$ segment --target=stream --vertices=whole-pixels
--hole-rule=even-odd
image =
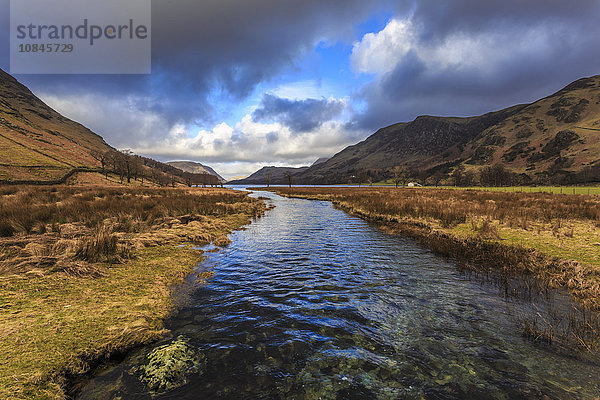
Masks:
[[[179,311],[165,323],[174,337],[133,352],[122,359],[102,366],[79,389],[76,399],[462,399],[592,399],[600,394],[600,365],[524,336],[519,321],[524,316],[548,317],[556,309],[568,310],[572,305],[569,296],[559,290],[543,296],[505,297],[501,288],[462,271],[455,262],[436,255],[414,241],[386,233],[360,219],[334,208],[330,202],[283,198],[269,192],[257,192],[252,195],[267,197],[275,207],[243,230],[232,233],[229,247],[206,253],[207,259],[198,266],[199,272],[211,271],[215,274],[201,285],[191,277],[178,294]],[[140,376],[140,368],[152,350],[181,339],[195,353],[194,366],[186,370],[183,381],[168,390],[150,390]]]

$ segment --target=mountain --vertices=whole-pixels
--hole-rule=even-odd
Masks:
[[[479,172],[484,166],[502,165],[512,172],[533,181],[543,181],[572,178],[590,168],[600,168],[600,75],[575,81],[556,93],[530,104],[519,105],[480,116],[467,118],[422,116],[409,123],[400,123],[381,129],[361,143],[348,147],[324,163],[317,164],[294,175],[298,183],[345,183],[359,175],[376,180],[390,177],[392,168],[396,166],[404,167],[423,180],[436,174],[442,179],[448,179],[450,173],[459,166],[468,171]]]
[[[311,165],[311,167],[313,166],[327,162],[330,158],[324,157],[322,157],[318,159]]]
[[[178,168],[148,158],[135,155],[128,151],[120,152],[108,145],[101,137],[84,126],[61,115],[47,105],[13,77],[0,69],[0,183],[20,183],[39,184],[56,183],[101,184],[139,183],[165,185],[184,185],[203,177],[190,176]]]
[[[209,166],[204,165],[200,163],[188,161],[173,161],[171,162],[167,162],[167,164],[177,168],[185,172],[196,174],[210,174],[218,177],[221,182],[226,182],[226,180],[221,176],[212,168]]]
[[[310,167],[291,168],[293,167],[279,167],[269,166],[262,168],[248,177],[243,179],[228,182],[228,184],[241,184],[239,185],[252,184],[264,185],[268,184],[279,185],[288,183],[286,173],[289,173],[295,176],[299,173],[308,169]],[[293,179],[293,183],[297,180]]]
[[[62,116],[36,97],[30,90],[4,71],[0,70],[0,180],[53,180],[76,168],[99,168],[99,163],[93,156],[94,152],[105,152],[113,150],[102,138],[80,124]]]

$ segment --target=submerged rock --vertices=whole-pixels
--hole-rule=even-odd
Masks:
[[[150,352],[146,358],[146,362],[137,369],[141,381],[145,383],[151,392],[160,393],[185,385],[191,375],[201,373],[203,367],[206,363],[205,356],[195,348],[189,344],[189,339],[180,336],[172,342],[156,348]]]

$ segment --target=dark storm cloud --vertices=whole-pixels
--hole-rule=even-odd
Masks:
[[[180,122],[215,122],[213,103],[215,93],[230,101],[242,100],[249,95],[258,83],[270,79],[284,68],[293,67],[294,60],[305,51],[311,50],[317,41],[324,38],[352,38],[353,24],[365,19],[377,4],[391,3],[387,0],[368,2],[358,0],[152,0],[152,44],[153,72],[151,76],[23,76],[18,78],[35,90],[52,93],[56,95],[93,92],[111,96],[130,95],[133,108],[157,112],[171,123]],[[7,12],[2,12],[2,29],[7,32]],[[0,0],[1,9],[8,11],[8,0]],[[0,64],[5,70],[8,66],[8,59],[2,58]],[[2,45],[3,51],[9,45],[6,40]],[[335,21],[345,21],[341,25]]]
[[[153,74],[146,76],[18,76],[33,92],[70,100],[63,113],[69,116],[78,103],[82,122],[94,129],[114,145],[150,147],[166,137],[175,124],[198,122],[210,131],[210,125],[228,119],[232,104],[247,97],[261,83],[275,83],[282,72],[292,73],[295,63],[319,41],[355,41],[356,27],[377,13],[387,13],[400,20],[410,19],[415,30],[414,47],[384,72],[378,72],[373,81],[356,88],[355,99],[365,110],[347,125],[355,131],[338,133],[328,148],[332,153],[351,140],[362,140],[363,129],[373,130],[395,122],[409,120],[420,114],[455,115],[473,115],[540,98],[581,77],[600,73],[600,53],[597,42],[600,35],[600,0],[370,0],[153,0],[152,52]],[[340,116],[339,103],[325,100],[295,101],[266,96],[253,117],[258,120],[276,120],[296,131],[315,129],[323,122]],[[215,152],[214,160],[232,160],[249,147],[253,150],[247,159],[271,156],[279,148],[274,144],[290,142],[279,133],[266,134],[268,155],[256,154],[262,142],[247,132],[235,132],[230,138],[214,140],[214,146],[228,151]],[[444,50],[456,37],[471,38],[474,46],[487,40],[486,55],[480,62],[453,63],[433,62],[418,50],[426,47]],[[8,69],[8,0],[0,0],[0,68]],[[187,158],[182,150],[156,144],[162,150],[178,151],[177,158]],[[316,154],[315,149],[301,144],[303,154]],[[279,160],[296,158],[286,153]]]
[[[453,0],[449,1],[429,0],[419,0],[414,2],[414,18],[427,28],[421,33],[424,38],[431,38],[442,37],[455,31],[472,32],[479,32],[488,30],[509,29],[513,27],[521,27],[541,21],[551,23],[568,20],[577,25],[586,24],[593,24],[593,15],[597,16],[599,2],[595,0],[492,0],[488,1],[474,0]]]
[[[268,94],[264,94],[260,107],[253,112],[252,116],[255,121],[260,122],[278,122],[288,127],[295,132],[309,132],[315,130],[324,123],[332,120],[339,116],[346,106],[345,102],[334,99],[315,99],[293,100],[282,98]]]
[[[479,63],[434,63],[422,58],[413,50],[409,51],[394,68],[360,90],[359,98],[366,102],[367,108],[351,123],[353,127],[373,130],[395,122],[410,120],[421,114],[450,115],[474,115],[520,103],[529,102],[550,94],[576,79],[600,73],[600,53],[596,41],[600,34],[600,1],[578,0],[574,1],[538,0],[489,1],[467,0],[443,1],[421,0],[415,3],[412,16],[413,26],[419,29],[415,46],[444,49],[457,37],[472,38],[474,42],[489,40],[491,48],[482,47],[490,56],[490,60],[483,60]]]

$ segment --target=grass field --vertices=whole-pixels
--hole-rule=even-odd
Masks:
[[[65,399],[65,377],[86,372],[95,360],[156,339],[168,333],[163,329],[162,321],[172,309],[171,292],[173,287],[191,273],[202,257],[202,252],[189,246],[207,244],[226,245],[229,241],[226,235],[264,212],[265,204],[242,193],[220,189],[164,189],[109,187],[0,187],[0,364],[0,399]]]
[[[529,193],[541,193],[564,194],[595,195],[600,195],[600,186],[518,186],[496,187],[470,186],[472,187],[439,186],[438,187],[426,186],[423,189],[440,189],[463,190],[473,190],[491,192],[506,192]],[[372,185],[375,187],[396,187],[392,181],[383,181]],[[363,184],[360,186],[369,186],[369,184]]]
[[[600,195],[600,187],[596,186],[543,186],[537,187],[523,186],[501,187],[454,187],[448,186],[441,189],[471,190],[474,190],[490,192],[502,192],[525,193],[541,193],[564,194],[591,195]]]

